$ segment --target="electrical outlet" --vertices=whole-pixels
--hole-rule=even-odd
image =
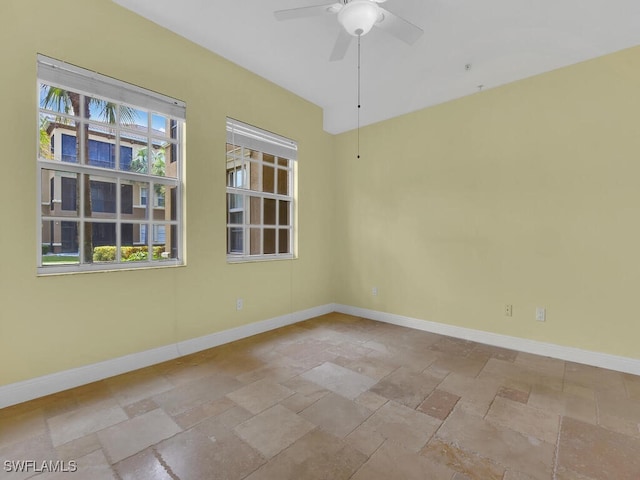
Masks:
[[[238,310],[238,311],[243,309],[243,299],[241,298],[237,298],[236,301],[236,310]]]
[[[377,296],[378,294],[378,287],[373,286],[371,292],[372,296]]]
[[[535,316],[536,320],[542,322],[546,321],[546,309],[543,307],[537,307]]]
[[[513,310],[513,306],[510,304],[506,304],[505,306],[504,315],[510,317],[512,316]]]

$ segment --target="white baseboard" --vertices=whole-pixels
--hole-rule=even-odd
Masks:
[[[338,304],[334,306],[336,312],[352,315],[401,326],[500,347],[559,359],[613,370],[636,375],[640,375],[640,359],[630,358],[543,342],[462,327],[439,323],[388,313],[351,306]]]
[[[329,313],[334,311],[334,304],[326,304],[321,306],[280,316],[200,337],[104,361],[59,372],[11,384],[0,386],[0,408],[2,408],[58,392],[159,363],[244,338]]]
[[[0,408],[16,404],[152,365],[268,331],[296,323],[335,311],[342,313],[406,327],[524,352],[640,375],[640,360],[570,347],[450,325],[357,307],[337,304],[324,305],[241,326],[204,336],[120,357],[11,384],[0,386]]]

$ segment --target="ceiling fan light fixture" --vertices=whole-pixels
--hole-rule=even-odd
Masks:
[[[374,24],[380,20],[381,13],[377,4],[369,0],[353,0],[343,6],[338,13],[338,21],[349,34],[353,36],[360,36],[364,35],[370,31]]]

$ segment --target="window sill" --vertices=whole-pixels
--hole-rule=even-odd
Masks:
[[[271,261],[294,260],[297,258],[293,254],[289,254],[285,255],[284,254],[280,255],[245,256],[237,255],[227,255],[227,263],[230,264],[245,263],[266,262]]]

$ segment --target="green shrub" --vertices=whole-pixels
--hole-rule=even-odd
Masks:
[[[148,251],[147,246],[123,246],[121,249],[121,260],[126,262],[129,261],[143,261],[148,259]],[[94,248],[93,259],[94,262],[110,262],[115,260],[116,252],[116,246],[101,246]],[[152,253],[154,261],[155,260],[161,259],[164,251],[164,246],[153,246]]]

